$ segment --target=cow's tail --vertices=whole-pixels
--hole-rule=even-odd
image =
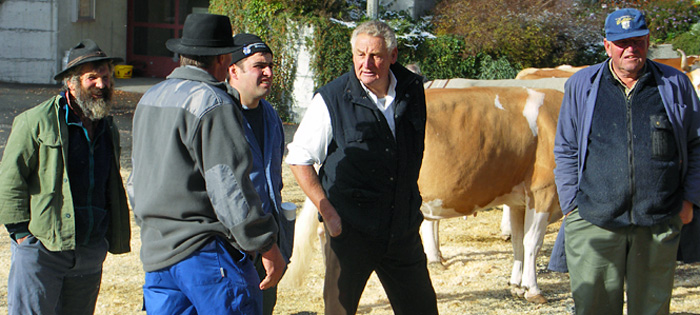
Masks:
[[[306,198],[304,205],[300,214],[296,221],[295,228],[295,233],[293,251],[288,268],[282,280],[285,284],[293,287],[297,287],[303,284],[304,277],[311,263],[313,256],[313,252],[317,238],[315,237],[318,225],[317,209],[310,199]]]

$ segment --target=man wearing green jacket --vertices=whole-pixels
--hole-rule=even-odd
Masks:
[[[92,40],[85,39],[70,50],[68,65],[53,78],[64,83],[63,91],[58,95],[15,117],[0,166],[0,223],[5,225],[11,237],[12,261],[8,281],[8,309],[10,314],[93,314],[101,281],[102,267],[107,251],[116,254],[130,252],[130,228],[127,202],[119,168],[119,132],[108,114],[113,87],[113,62],[121,59],[107,56]]]

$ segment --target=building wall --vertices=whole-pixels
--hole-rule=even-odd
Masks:
[[[433,9],[435,5],[436,0],[380,0],[380,6],[384,6],[386,2],[391,5],[389,9],[402,11],[404,10],[408,11],[412,16],[415,19],[423,16]]]
[[[95,0],[95,20],[72,22],[72,11],[77,0],[0,0],[0,37],[3,43],[0,48],[0,81],[22,83],[51,84],[55,82],[52,77],[62,69],[62,60],[66,52],[83,38],[92,38],[108,55],[126,58],[126,30],[127,4],[126,0],[101,1]]]
[[[0,81],[27,83],[53,83],[52,77],[56,69],[55,59],[56,43],[55,38],[56,24],[56,2],[49,0],[22,1],[16,0],[3,0],[0,4],[0,37],[3,43],[0,47]]]

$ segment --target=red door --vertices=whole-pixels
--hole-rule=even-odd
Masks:
[[[127,43],[127,63],[133,66],[134,75],[146,77],[166,77],[179,63],[175,55],[166,48],[165,43],[169,38],[180,38],[185,17],[191,12],[206,13],[209,5],[209,0],[128,0]]]

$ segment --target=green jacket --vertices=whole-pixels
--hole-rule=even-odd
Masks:
[[[66,122],[58,117],[62,96],[59,95],[18,115],[14,120],[12,130],[7,142],[0,168],[0,224],[15,224],[29,221],[29,230],[49,251],[59,251],[74,250],[76,246],[73,200],[65,162],[68,157],[68,128]],[[120,173],[119,158],[120,154],[119,133],[110,116],[105,121],[111,134],[114,151],[114,164],[110,172],[108,201],[110,214],[110,223],[106,236],[109,243],[109,252],[117,254],[130,252],[130,228],[128,204]]]

